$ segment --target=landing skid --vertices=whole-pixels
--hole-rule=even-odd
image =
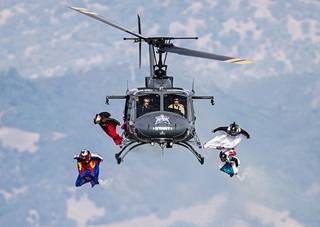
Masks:
[[[202,166],[204,163],[204,157],[200,156],[202,155],[197,152],[196,151],[188,142],[179,142],[177,143],[176,144],[186,148],[191,151],[200,163]]]
[[[115,156],[116,159],[118,164],[121,164],[127,154],[135,148],[142,145],[149,144],[144,142],[139,142],[131,141],[123,147],[120,151],[121,152],[116,153]],[[191,151],[200,163],[202,166],[204,163],[204,157],[203,157],[187,142],[177,142],[179,143],[174,143],[181,146]],[[128,149],[122,156],[122,154],[128,147]],[[137,144],[134,144],[135,143]]]
[[[131,142],[125,145],[120,151],[120,152],[115,154],[115,158],[116,158],[118,164],[120,164],[123,160],[126,155],[133,149],[137,147],[148,143],[140,142],[138,143],[139,142],[132,141]],[[129,147],[130,147],[124,154],[121,158],[121,154]],[[138,144],[136,144],[131,147],[130,146],[135,143],[136,143]]]

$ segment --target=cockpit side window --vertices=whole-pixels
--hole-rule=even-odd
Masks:
[[[130,100],[130,96],[128,95],[126,98],[125,104],[125,108],[123,112],[123,116],[124,114],[123,119],[125,123],[130,117],[130,114],[131,104],[129,100]]]

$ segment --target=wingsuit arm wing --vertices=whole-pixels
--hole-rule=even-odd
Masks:
[[[215,129],[212,131],[214,133],[218,131],[222,131],[227,132],[228,127],[219,127]]]
[[[102,161],[103,161],[103,159],[100,155],[96,154],[91,154],[91,158],[92,160],[96,159]]]
[[[248,132],[243,129],[242,128],[240,133],[246,136],[248,140],[250,137],[251,139],[251,137]]]
[[[115,119],[111,118],[107,118],[106,121],[110,121],[116,123],[117,125],[121,125],[121,123]]]

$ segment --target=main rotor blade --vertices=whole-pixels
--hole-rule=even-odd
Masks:
[[[174,53],[181,55],[203,58],[217,60],[231,63],[240,64],[253,64],[254,62],[239,58],[230,57],[226,56],[218,55],[210,53],[193,50],[184,48],[182,48],[171,45],[172,46],[168,46],[160,48],[160,51],[162,51]]]
[[[139,38],[146,40],[147,38],[131,30],[124,27],[123,26],[116,23],[108,19],[103,17],[104,16],[99,15],[96,13],[88,10],[84,8],[73,7],[69,7],[69,8],[79,12],[93,18],[109,25],[121,30]]]

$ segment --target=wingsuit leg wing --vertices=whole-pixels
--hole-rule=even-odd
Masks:
[[[220,169],[220,171],[227,173],[230,177],[232,177],[236,174],[237,174],[239,170],[238,169],[234,164],[231,164],[227,162],[227,163],[224,164]]]
[[[83,173],[78,175],[75,185],[77,187],[79,187],[86,183],[90,182],[93,188],[98,181],[97,177],[92,174],[91,171],[87,170],[84,171],[83,172]]]

